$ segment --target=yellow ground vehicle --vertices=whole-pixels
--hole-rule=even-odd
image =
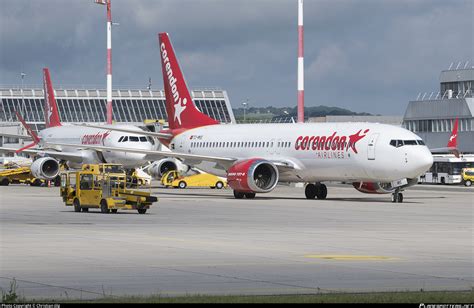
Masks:
[[[149,192],[134,190],[127,188],[127,176],[122,166],[117,164],[87,164],[82,166],[82,170],[66,172],[61,175],[61,186],[60,193],[66,206],[74,206],[75,212],[86,212],[91,208],[100,208],[102,213],[116,213],[118,209],[125,210],[136,210],[141,214],[145,214],[150,207],[152,203],[158,201],[157,197],[151,196]]]
[[[7,186],[10,184],[28,184],[32,186],[41,186],[46,181],[44,180],[35,178],[31,173],[30,167],[20,167],[18,168],[6,169],[0,170],[0,186]]]
[[[175,170],[172,170],[165,173],[161,178],[161,182],[164,186],[169,187],[179,188],[183,189],[187,187],[207,187],[221,189],[227,186],[227,182],[223,179],[211,174],[204,173],[187,176],[184,176]]]
[[[462,178],[465,186],[470,187],[474,181],[474,168],[464,168],[462,171]]]

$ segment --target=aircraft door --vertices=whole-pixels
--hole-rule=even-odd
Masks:
[[[379,134],[374,134],[370,137],[368,145],[368,160],[375,160],[375,150],[376,144]]]

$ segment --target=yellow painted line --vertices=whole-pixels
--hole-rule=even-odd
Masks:
[[[354,255],[305,255],[306,258],[313,258],[329,260],[346,261],[381,261],[394,260],[398,260],[398,258],[389,257],[383,256],[374,256]]]

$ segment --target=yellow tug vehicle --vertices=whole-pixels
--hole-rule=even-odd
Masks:
[[[82,166],[82,170],[66,172],[61,175],[61,183],[60,194],[66,206],[73,206],[76,212],[87,212],[91,208],[99,208],[102,213],[115,213],[119,210],[137,210],[139,214],[145,214],[152,204],[158,201],[158,198],[143,190],[129,189],[127,183],[127,175],[122,165],[116,164],[87,164]]]
[[[31,173],[31,169],[28,167],[21,167],[17,168],[13,168],[5,169],[0,170],[0,186],[7,186],[10,184],[28,184],[32,186],[40,186],[44,184],[45,180],[35,178]]]

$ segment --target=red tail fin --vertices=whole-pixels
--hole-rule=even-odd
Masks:
[[[45,122],[46,128],[52,127],[61,126],[58,110],[52,85],[50,74],[48,68],[43,68],[44,82],[44,108]]]
[[[171,42],[167,33],[159,33],[159,46],[160,50],[163,76],[166,98],[166,108],[168,116],[168,120],[170,129],[189,129],[203,126],[219,124],[219,122],[202,113],[197,109],[192,100],[183,75],[174,52]]]
[[[453,130],[448,142],[447,146],[454,155],[459,158],[460,156],[460,154],[457,148],[457,144],[458,128],[458,118],[456,118],[454,123]]]
[[[18,119],[23,125],[27,131],[29,136],[33,139],[33,143],[30,144],[16,151],[16,153],[19,153],[38,144],[40,141],[39,137],[36,134],[32,129],[26,122],[18,112],[16,112],[17,117]]]

